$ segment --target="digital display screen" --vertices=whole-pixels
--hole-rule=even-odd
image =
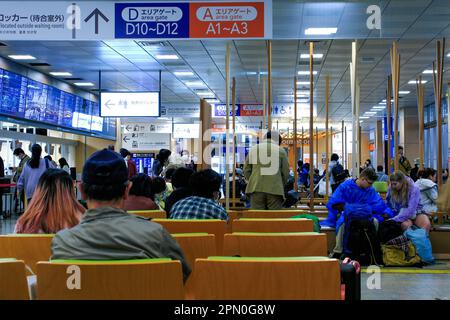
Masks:
[[[19,121],[23,119],[66,128],[80,130],[95,134],[96,136],[114,139],[116,138],[116,120],[113,118],[104,118],[100,117],[100,107],[97,103],[58,89],[9,71],[0,69],[0,115],[17,117]]]
[[[159,92],[102,92],[100,95],[101,106],[100,110],[103,117],[133,117],[137,116],[142,117],[158,117],[160,114],[160,96]]]
[[[2,70],[2,90],[1,94],[2,98],[1,101],[1,112],[7,115],[15,116],[24,118],[25,108],[25,102],[27,86],[27,78],[21,76],[17,74],[4,70]]]
[[[153,163],[154,159],[154,155],[155,154],[152,153],[148,154],[132,154],[132,159],[135,163],[137,168],[137,172],[139,173],[143,173],[149,175],[151,175],[151,170]]]

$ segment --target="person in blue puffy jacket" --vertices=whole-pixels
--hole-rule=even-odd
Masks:
[[[377,180],[377,175],[374,169],[368,168],[361,172],[359,178],[355,179],[349,179],[340,184],[327,203],[328,213],[327,219],[321,222],[321,227],[336,227],[336,246],[333,251],[335,255],[341,254],[343,249],[344,227],[344,217],[345,213],[350,214],[344,210],[350,211],[358,205],[365,205],[369,206],[375,223],[384,221],[384,219],[392,217],[392,211],[389,210],[379,194],[375,190],[372,186],[373,182]]]
[[[386,199],[387,206],[392,211],[392,220],[401,223],[402,230],[407,230],[413,224],[420,228],[424,228],[427,232],[431,229],[430,217],[423,211],[423,207],[420,200],[420,189],[415,185],[413,180],[400,171],[397,171],[391,174],[389,179],[390,183]]]

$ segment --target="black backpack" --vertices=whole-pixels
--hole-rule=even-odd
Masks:
[[[352,259],[358,261],[362,266],[377,265],[382,264],[382,257],[381,246],[377,236],[375,226],[371,220],[363,219],[352,219],[345,228],[348,233],[347,247],[348,251],[347,255]]]
[[[335,188],[344,181],[347,177],[343,167],[340,163],[338,163],[332,168],[331,173],[333,177],[334,181],[333,187],[335,187]]]
[[[400,223],[397,222],[392,220],[386,220],[381,223],[380,224],[378,230],[378,237],[380,241],[380,243],[384,244],[390,241],[391,240],[403,235],[403,231],[402,231]]]

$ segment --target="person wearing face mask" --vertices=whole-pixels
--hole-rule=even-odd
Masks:
[[[13,151],[13,155],[16,156],[19,162],[19,166],[13,169],[15,172],[13,179],[14,182],[17,182],[22,172],[25,165],[30,159],[31,158],[27,155],[25,153],[22,148],[17,148]]]
[[[218,202],[220,198],[220,188],[222,184],[222,179],[220,175],[211,169],[206,169],[193,173],[189,180],[189,187],[192,192],[192,196],[186,198],[179,201],[174,204],[170,211],[170,219],[219,219],[228,221],[228,215],[226,211]]]

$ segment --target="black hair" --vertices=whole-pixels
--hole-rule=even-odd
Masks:
[[[31,148],[31,152],[32,154],[31,159],[29,162],[30,167],[33,168],[39,168],[40,160],[42,151],[42,147],[38,144],[33,144]]]
[[[334,152],[331,156],[331,161],[338,161],[339,160],[339,156],[335,153]]]
[[[192,175],[194,172],[193,170],[189,168],[182,167],[177,169],[176,169],[172,176],[172,180],[171,181],[174,188],[178,188],[187,187],[189,186],[189,180]]]
[[[73,190],[73,181],[70,175],[65,171],[60,169],[50,168],[44,172],[39,179],[38,186],[42,186],[49,190],[49,194],[56,194],[56,189],[58,184],[61,184]]]
[[[371,164],[371,160],[369,159],[367,159],[366,162],[369,162],[367,163]]]
[[[370,168],[366,168],[360,173],[360,177],[362,178],[366,178],[371,181],[375,181],[379,178],[378,177],[374,169]]]
[[[176,171],[176,168],[172,168],[174,167],[167,169],[165,173],[165,179],[167,180],[171,180],[175,171]]]
[[[164,179],[165,178],[159,177],[154,177],[151,182],[151,186],[152,196],[153,196],[156,194],[158,194],[166,190],[166,183]]]
[[[52,161],[53,160],[51,156],[49,155],[45,156],[44,159],[46,159],[50,161]]]
[[[315,168],[314,171],[317,175],[318,174],[320,173],[319,169]]]
[[[129,194],[137,196],[142,196],[150,198],[152,197],[152,190],[151,188],[152,184],[152,180],[147,174],[141,173],[140,174],[133,176],[130,180],[132,183]]]
[[[297,163],[297,164],[300,169],[303,165],[303,161],[302,160],[298,160]]]
[[[404,150],[404,148],[403,147],[399,145],[398,148],[400,150]]]
[[[214,192],[219,191],[222,184],[222,177],[218,173],[211,169],[206,169],[193,173],[189,180],[189,185],[192,191],[194,196],[197,196],[211,199],[214,198]]]
[[[290,191],[294,189],[294,178],[290,177],[289,177],[286,183],[285,188],[285,192],[286,192]]]
[[[15,150],[14,148],[13,155],[16,156],[17,156],[21,154],[25,154],[24,150],[21,148],[16,148]]]
[[[108,145],[108,148],[107,149],[112,151],[116,150],[115,149],[114,145]]]
[[[124,184],[95,185],[89,184],[82,182],[82,186],[85,193],[88,199],[103,201],[110,201],[117,200],[123,197],[128,184],[127,180]]]
[[[123,148],[122,147],[119,151],[119,152],[123,158],[124,158],[129,155],[131,155],[129,151],[127,149]]]
[[[58,162],[59,162],[61,168],[62,168],[67,165],[68,167],[69,165],[65,158],[60,158]]]
[[[436,174],[436,170],[435,170],[432,168],[426,168],[418,172],[418,177],[423,179],[427,179]]]
[[[384,169],[382,165],[378,165],[377,167],[377,171],[383,171]]]
[[[275,132],[269,131],[265,134],[265,139],[270,139],[274,141],[276,141],[272,139],[277,137],[275,136],[278,136],[278,144],[281,145],[282,139],[281,135],[278,134],[280,133],[273,131]]]
[[[160,149],[158,154],[156,155],[156,159],[157,159],[162,163],[164,163],[170,157],[171,153],[171,151],[167,149]]]

